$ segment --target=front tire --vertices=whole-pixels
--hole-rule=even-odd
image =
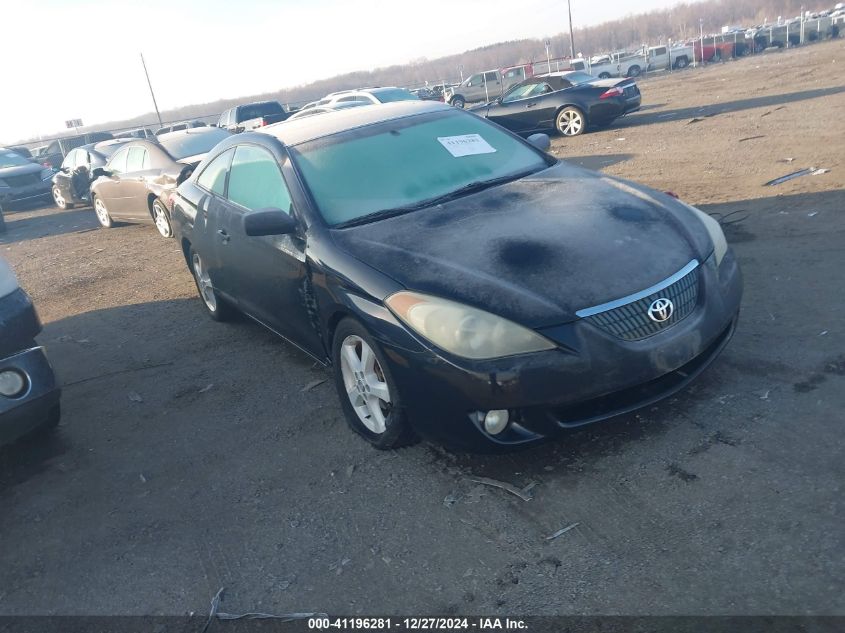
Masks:
[[[466,103],[464,98],[460,96],[456,96],[451,99],[450,104],[455,107],[462,109],[464,108]]]
[[[61,210],[65,210],[72,209],[74,205],[66,200],[60,189],[55,184],[52,188],[52,195],[55,205]]]
[[[104,228],[111,228],[113,225],[113,221],[104,202],[98,197],[94,195],[93,203],[95,214],[100,224]]]
[[[163,203],[159,200],[155,199],[152,204],[152,214],[155,225],[162,237],[168,238],[173,237],[173,232],[168,213]]]
[[[611,78],[611,77],[610,73],[606,72],[603,72],[599,74],[599,78],[602,79],[607,79]]]
[[[191,248],[189,252],[189,258],[191,270],[201,299],[206,309],[206,311],[213,320],[221,322],[231,320],[235,314],[235,310],[224,300],[219,297],[214,289],[209,272],[203,260],[198,253]]]
[[[359,322],[351,318],[344,318],[337,326],[333,338],[332,355],[335,384],[347,422],[351,428],[378,449],[385,450],[413,444],[417,439],[407,422],[398,389],[379,345]]]
[[[555,124],[557,130],[562,136],[569,137],[577,136],[583,133],[586,128],[586,120],[582,111],[574,106],[570,106],[561,110],[556,117]]]

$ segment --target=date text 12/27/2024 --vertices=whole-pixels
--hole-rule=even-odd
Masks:
[[[523,620],[512,618],[486,617],[473,618],[455,617],[417,617],[395,618],[365,617],[342,618],[317,617],[308,619],[308,628],[314,630],[385,631],[389,630],[424,631],[469,630],[527,630],[527,625]]]

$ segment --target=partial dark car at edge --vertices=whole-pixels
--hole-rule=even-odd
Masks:
[[[743,288],[738,264],[716,220],[666,194],[556,160],[515,135],[471,113],[431,102],[407,102],[322,114],[228,139],[215,148],[174,196],[173,225],[208,313],[219,321],[240,310],[331,367],[348,424],[379,449],[399,446],[421,435],[462,449],[500,450],[531,444],[576,426],[601,420],[654,402],[680,390],[712,362],[734,333]]]
[[[9,443],[34,431],[50,429],[58,424],[60,417],[60,390],[51,366],[42,347],[37,346],[35,338],[42,328],[31,300],[24,290],[19,287],[16,276],[4,258],[0,257],[0,445]]]
[[[52,168],[41,166],[22,156],[17,152],[10,149],[0,148],[0,204],[5,207],[15,204],[43,199],[47,199],[50,195],[52,178],[55,172]]]

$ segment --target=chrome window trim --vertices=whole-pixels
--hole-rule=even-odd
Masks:
[[[615,309],[642,299],[660,291],[672,285],[684,277],[699,266],[699,261],[695,259],[691,261],[679,271],[666,279],[646,289],[619,299],[595,306],[583,309],[576,312],[576,316],[580,318],[586,318],[604,312]]]

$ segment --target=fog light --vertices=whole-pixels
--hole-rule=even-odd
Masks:
[[[5,370],[0,372],[0,395],[8,397],[15,397],[21,394],[26,389],[26,379],[23,374],[16,370]]]
[[[496,435],[504,431],[508,424],[509,420],[509,412],[506,410],[491,410],[484,417],[484,428],[490,435]]]

